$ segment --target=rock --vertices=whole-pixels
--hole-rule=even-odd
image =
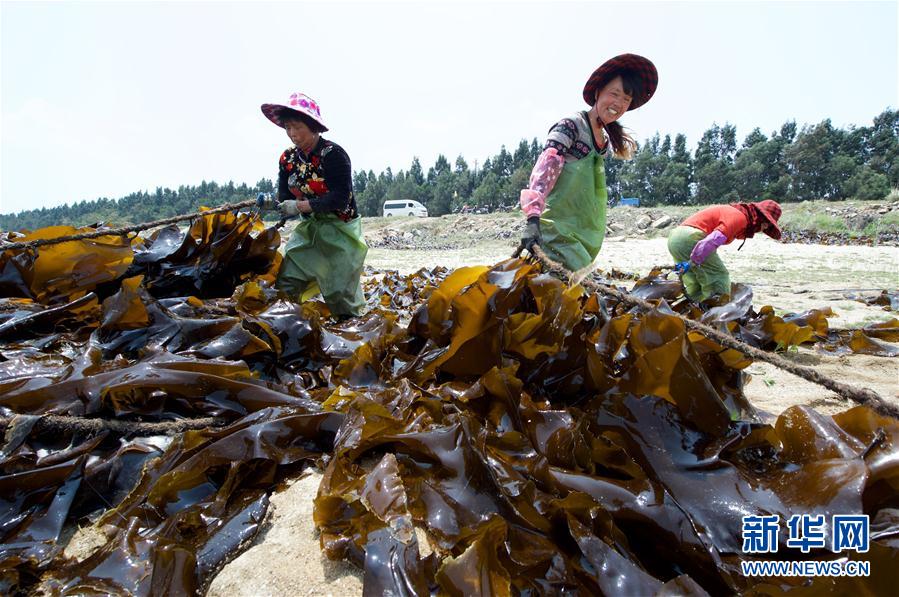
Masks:
[[[666,215],[667,216],[663,216],[654,222],[652,223],[652,227],[658,229],[664,228],[669,225],[673,222],[672,218]]]
[[[862,230],[876,219],[872,214],[859,213],[847,218],[847,221],[851,228],[858,230]]]
[[[411,240],[414,238],[413,234],[407,231],[402,234],[402,238],[405,240]]]
[[[645,229],[647,227],[651,224],[652,220],[648,215],[644,215],[639,218],[636,223],[637,228],[641,229]]]
[[[613,222],[608,225],[609,230],[617,232],[625,230],[624,226],[616,222]]]
[[[882,214],[880,215],[886,214],[890,212],[890,209],[888,208],[882,208],[878,210],[878,214]]]

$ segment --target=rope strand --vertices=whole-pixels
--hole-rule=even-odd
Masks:
[[[53,415],[40,415],[35,424],[37,430],[47,432],[72,432],[85,433],[93,435],[108,431],[117,434],[139,436],[166,435],[174,435],[190,430],[197,430],[212,427],[223,427],[226,423],[225,419],[210,417],[172,421],[158,422],[126,421],[111,419]],[[14,423],[18,415],[8,417],[0,417],[0,427],[6,427]]]
[[[198,211],[193,213],[170,217],[150,222],[124,227],[103,230],[49,239],[39,239],[28,241],[8,243],[0,240],[0,250],[24,249],[94,238],[105,236],[124,236],[133,232],[137,232],[194,218],[200,216],[225,212],[247,207],[252,207],[257,204],[256,200],[249,200],[232,204],[226,204],[216,208]]]

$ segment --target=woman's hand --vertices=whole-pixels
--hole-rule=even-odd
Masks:
[[[527,219],[527,222],[521,242],[520,248],[528,250],[531,253],[533,253],[533,246],[539,246],[542,242],[542,237],[540,229],[540,216],[532,216]]]
[[[312,209],[309,200],[287,200],[282,202],[279,206],[281,217],[285,219],[295,217],[301,213],[306,214],[311,213]]]

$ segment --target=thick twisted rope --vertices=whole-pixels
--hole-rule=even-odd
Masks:
[[[72,241],[82,240],[106,236],[123,236],[128,234],[195,218],[201,216],[225,212],[258,205],[256,200],[249,200],[237,203],[226,204],[216,208],[191,213],[125,227],[106,229],[49,239],[39,239],[28,241],[8,243],[0,241],[0,250],[24,249],[56,244]]]
[[[878,394],[872,390],[842,383],[811,368],[791,362],[778,355],[761,350],[702,323],[674,313],[679,318],[684,322],[687,329],[699,332],[724,346],[738,351],[756,360],[767,362],[794,375],[826,388],[847,399],[870,408],[883,415],[899,419],[899,407],[887,402]],[[592,291],[611,296],[626,304],[647,309],[656,308],[652,303],[610,286],[585,279],[578,284]],[[570,283],[574,275],[561,264],[550,259],[539,246],[535,245],[531,253],[547,269]]]
[[[138,436],[167,435],[175,435],[184,431],[204,429],[211,427],[222,427],[227,423],[223,418],[209,417],[160,422],[126,421],[115,419],[94,418],[73,416],[47,415],[40,415],[34,425],[38,431],[47,432],[56,432],[83,433],[91,435],[107,432],[123,435]],[[0,417],[0,427],[7,427],[19,417],[29,415],[17,415],[10,417]]]

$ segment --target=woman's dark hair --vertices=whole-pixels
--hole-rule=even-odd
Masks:
[[[300,121],[307,125],[313,132],[322,133],[326,130],[317,122],[310,117],[302,113],[295,110],[285,108],[280,111],[279,119],[282,126],[286,126],[287,123],[291,121]]]
[[[609,138],[614,155],[622,159],[628,159],[632,158],[637,148],[637,143],[631,136],[624,132],[624,127],[617,121],[607,124],[603,124],[600,119],[599,123],[603,126]],[[620,76],[622,80],[622,86],[625,93],[633,98],[639,97],[643,89],[642,80],[632,70],[623,70],[615,75]],[[601,89],[597,89],[598,94]]]
[[[623,70],[618,73],[618,76],[621,76],[624,92],[633,98],[639,97],[643,91],[643,81],[633,70]]]

